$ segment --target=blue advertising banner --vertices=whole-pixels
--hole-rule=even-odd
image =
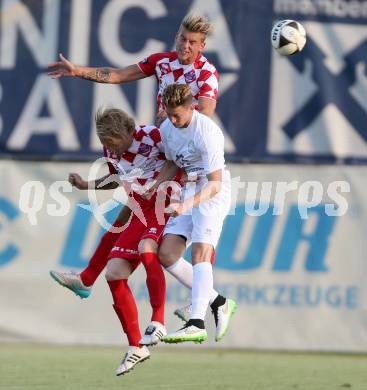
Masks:
[[[151,77],[137,82],[120,85],[99,84],[73,78],[54,80],[47,76],[47,65],[56,61],[60,51],[72,62],[79,65],[122,67],[136,63],[150,54],[174,49],[174,36],[183,17],[190,12],[207,15],[213,23],[214,32],[207,40],[205,54],[220,72],[220,92],[215,119],[225,131],[227,159],[231,161],[299,161],[303,162],[342,161],[349,163],[367,162],[367,1],[327,0],[151,0],[147,2],[140,0],[41,0],[37,1],[1,0],[0,5],[0,155],[50,159],[90,159],[99,154],[101,148],[94,131],[93,116],[95,109],[102,105],[115,105],[129,112],[140,123],[152,123],[155,117],[156,97],[156,80]],[[270,33],[273,23],[281,19],[294,19],[302,23],[307,32],[307,43],[302,53],[289,57],[282,57],[271,48]]]

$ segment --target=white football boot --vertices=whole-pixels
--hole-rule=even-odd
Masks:
[[[125,355],[121,363],[117,369],[116,372],[116,376],[124,375],[125,374],[132,370],[138,363],[141,363],[150,358],[150,353],[147,347],[145,346],[141,347],[129,346],[128,350]]]
[[[188,322],[191,316],[192,310],[192,305],[191,303],[183,307],[179,308],[174,311],[174,315],[175,315],[185,322]]]
[[[164,325],[156,321],[152,321],[148,326],[145,331],[144,335],[140,341],[139,340],[139,344],[148,346],[151,345],[156,345],[163,337],[167,335],[167,331]]]
[[[237,305],[233,299],[226,298],[226,302],[220,306],[216,309],[212,310],[214,317],[216,326],[215,341],[220,341],[225,335],[229,327],[230,320],[234,313],[237,307]]]
[[[195,343],[201,343],[206,340],[208,336],[206,330],[197,327],[197,326],[187,323],[184,327],[173,333],[171,333],[162,338],[162,341],[166,343],[178,343],[191,341]]]
[[[88,298],[91,292],[91,288],[84,285],[80,278],[80,275],[72,271],[70,272],[61,272],[50,270],[50,276],[57,282],[62,286],[67,288],[72,291],[78,296],[83,299],[84,298]]]

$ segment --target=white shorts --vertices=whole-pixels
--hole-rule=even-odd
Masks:
[[[164,231],[163,235],[170,234],[181,235],[187,238],[187,244],[192,243],[204,243],[209,244],[216,248],[219,240],[223,225],[224,220],[230,209],[230,185],[225,185],[217,195],[208,201],[199,205],[198,207],[193,208],[186,214],[175,217],[171,217],[168,221]]]

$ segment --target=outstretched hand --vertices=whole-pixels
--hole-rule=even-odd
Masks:
[[[81,190],[89,189],[88,188],[88,183],[84,180],[83,180],[79,174],[75,173],[70,173],[69,176],[69,181],[71,185]]]
[[[176,202],[172,202],[165,208],[165,212],[173,217],[176,217],[185,214],[187,210],[185,205],[184,203]]]
[[[60,53],[59,55],[60,61],[49,65],[48,66],[49,73],[48,74],[51,78],[56,79],[60,78],[64,76],[72,77],[76,77],[77,75],[77,67],[68,60]]]

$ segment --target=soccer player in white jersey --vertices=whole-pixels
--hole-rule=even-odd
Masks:
[[[60,54],[60,61],[49,65],[49,76],[56,79],[64,76],[75,77],[101,83],[124,83],[141,79],[148,77],[155,76],[158,82],[158,87],[157,103],[158,107],[157,126],[165,117],[165,112],[162,107],[161,100],[162,91],[168,85],[175,83],[185,84],[189,85],[192,93],[194,106],[200,112],[211,117],[214,114],[218,92],[218,73],[216,68],[201,54],[205,47],[205,40],[211,29],[211,25],[207,19],[200,16],[188,15],[182,21],[176,36],[176,51],[156,53],[138,63],[120,69],[108,68],[93,68],[74,65]],[[87,298],[95,281],[107,264],[108,256],[117,236],[113,231],[107,231],[101,240],[86,268],[80,274],[64,273],[57,273],[69,287],[69,288],[82,298]],[[124,206],[112,227],[121,229],[130,219],[130,208]],[[190,312],[190,307],[188,306],[176,312],[184,320]]]
[[[167,87],[163,92],[162,99],[168,118],[161,124],[161,136],[167,160],[150,191],[151,195],[164,182],[174,177],[178,169],[182,168],[195,185],[186,184],[182,193],[182,202],[171,203],[168,209],[172,216],[166,226],[162,243],[159,250],[160,261],[165,265],[174,264],[182,257],[188,242],[192,242],[192,263],[193,267],[192,296],[192,311],[190,319],[183,328],[163,338],[164,342],[173,343],[186,341],[203,342],[207,337],[204,320],[209,302],[216,318],[224,323],[217,329],[216,340],[219,341],[227,331],[230,319],[236,308],[236,303],[232,300],[221,297],[213,290],[213,273],[211,258],[219,239],[224,219],[229,210],[230,200],[230,181],[229,172],[225,169],[224,150],[224,137],[222,131],[211,119],[192,108],[192,94],[189,86],[174,84]]]

